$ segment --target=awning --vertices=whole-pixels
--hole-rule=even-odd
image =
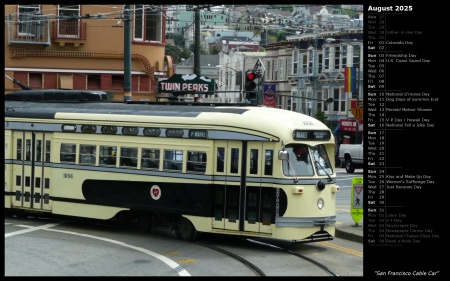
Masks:
[[[333,131],[333,134],[337,134],[339,132],[340,128],[339,124]]]

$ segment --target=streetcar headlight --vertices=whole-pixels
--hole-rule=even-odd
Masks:
[[[317,201],[317,206],[320,210],[321,209],[324,207],[324,200],[321,198],[320,197]]]

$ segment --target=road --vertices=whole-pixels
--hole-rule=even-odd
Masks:
[[[253,272],[233,258],[205,247],[175,239],[156,233],[142,233],[130,228],[79,221],[70,221],[39,218],[13,218],[5,218],[5,276],[255,276]],[[330,276],[326,272],[306,260],[300,259],[282,251],[258,247],[253,245],[231,243],[226,237],[225,240],[206,240],[220,246],[225,247],[258,266],[269,276]],[[338,238],[331,241],[308,244],[285,244],[288,249],[320,263],[341,276],[363,276],[363,244]],[[353,222],[350,212],[351,178],[362,176],[362,173],[348,174],[342,168],[338,173],[338,183],[341,189],[337,194],[337,223]]]

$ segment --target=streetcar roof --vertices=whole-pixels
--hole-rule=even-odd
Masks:
[[[110,122],[128,122],[136,124],[155,124],[159,123],[174,126],[178,125],[215,126],[222,126],[242,130],[247,129],[274,136],[281,139],[292,139],[292,133],[298,129],[321,130],[330,130],[327,126],[318,120],[310,116],[296,112],[276,108],[251,106],[213,106],[197,106],[154,104],[130,104],[109,102],[93,103],[45,103],[39,102],[5,101],[5,117],[18,118],[44,119],[75,120],[81,121]]]

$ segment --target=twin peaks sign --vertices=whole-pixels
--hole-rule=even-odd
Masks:
[[[168,78],[163,78],[159,79],[158,84],[158,92],[163,93],[172,93],[183,92],[187,93],[192,92],[205,93],[209,92],[213,93],[215,90],[215,83],[214,79],[210,79],[203,76],[198,77],[196,74],[185,74],[183,75],[179,74],[175,74]]]

